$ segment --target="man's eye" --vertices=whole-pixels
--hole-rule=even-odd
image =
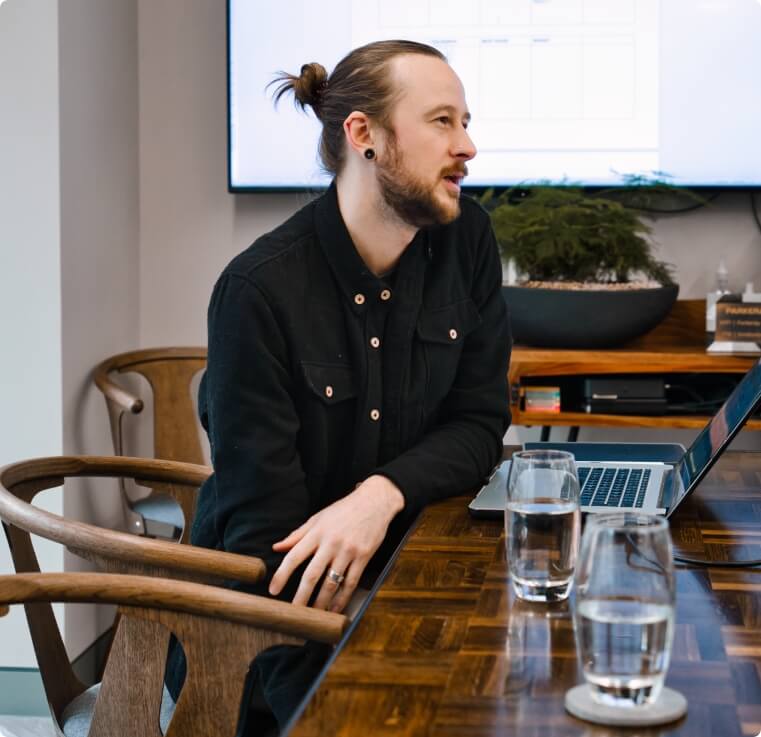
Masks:
[[[450,120],[449,116],[441,116],[436,119],[436,120],[446,125],[448,125],[450,121]]]

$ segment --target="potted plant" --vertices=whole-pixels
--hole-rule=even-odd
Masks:
[[[497,197],[490,189],[480,200],[489,212],[503,259],[513,261],[522,279],[517,286],[503,286],[503,293],[510,309],[514,338],[517,343],[553,347],[605,347],[621,344],[651,329],[668,314],[678,294],[670,266],[653,257],[649,228],[635,211],[610,198],[611,189],[594,195],[576,186],[539,186],[509,188]],[[648,201],[640,191],[637,195],[640,201]]]

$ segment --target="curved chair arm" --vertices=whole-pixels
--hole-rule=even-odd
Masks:
[[[163,609],[229,621],[279,632],[291,636],[333,644],[337,643],[349,625],[349,619],[344,615],[291,604],[245,593],[189,582],[133,575],[76,573],[38,573],[0,576],[0,610],[4,606],[31,602],[100,603]]]
[[[115,356],[100,363],[94,370],[93,377],[95,383],[107,399],[122,409],[137,414],[143,410],[144,405],[143,400],[133,394],[111,380],[108,374],[112,371],[119,370],[121,356]]]
[[[126,457],[62,456],[34,459],[15,463],[0,469],[0,519],[24,531],[58,542],[76,553],[150,567],[169,574],[176,573],[195,578],[201,577],[255,583],[264,577],[266,570],[264,562],[258,558],[151,539],[105,529],[85,523],[67,519],[34,506],[30,502],[38,491],[61,486],[66,477],[129,477],[139,481],[159,481],[191,486],[201,484],[211,473],[210,467],[178,462]]]
[[[95,383],[105,396],[109,400],[125,410],[137,414],[143,410],[143,401],[111,380],[109,374],[115,371],[122,372],[129,371],[133,365],[141,364],[156,360],[165,360],[175,358],[186,358],[206,360],[207,352],[206,348],[192,347],[173,347],[165,348],[146,349],[128,352],[113,356],[100,363],[94,370],[93,376]]]

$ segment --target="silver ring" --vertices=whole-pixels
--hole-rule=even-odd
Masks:
[[[339,573],[332,568],[330,568],[327,574],[327,578],[339,586],[341,585],[345,578],[345,576]]]

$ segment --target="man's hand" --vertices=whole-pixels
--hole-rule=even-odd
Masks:
[[[273,576],[269,588],[270,594],[276,595],[281,591],[296,568],[311,556],[311,560],[304,573],[293,601],[294,604],[307,605],[315,586],[329,568],[346,577],[340,585],[326,576],[314,605],[316,608],[341,612],[350,599],[368,562],[383,540],[391,520],[404,506],[404,498],[399,489],[386,477],[375,475],[369,477],[346,496],[312,516],[301,526],[273,545],[275,552],[289,551]]]

